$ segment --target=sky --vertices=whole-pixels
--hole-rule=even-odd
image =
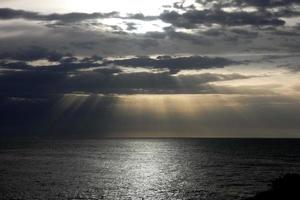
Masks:
[[[153,0],[149,1],[131,0],[0,0],[0,137],[92,138],[113,137],[234,137],[291,138],[300,137],[300,0]]]

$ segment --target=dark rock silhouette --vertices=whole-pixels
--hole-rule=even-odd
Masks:
[[[268,190],[257,194],[253,197],[252,197],[245,200],[300,200],[300,175],[296,174],[286,174],[284,176],[274,180],[271,184],[271,188]]]

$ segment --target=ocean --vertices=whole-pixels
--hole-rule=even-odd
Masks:
[[[143,200],[164,199],[238,200],[252,196],[260,191],[266,190],[271,180],[287,173],[300,173],[300,140],[294,139],[113,139],[109,140],[29,140],[0,141],[0,200],[17,199],[112,199],[138,199]]]

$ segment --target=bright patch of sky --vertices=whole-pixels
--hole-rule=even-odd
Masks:
[[[153,0],[149,1],[135,0],[111,0],[107,1],[101,0],[45,0],[1,0],[0,7],[9,7],[15,9],[21,9],[34,11],[39,12],[48,13],[59,12],[57,13],[78,12],[86,12],[90,13],[95,12],[106,12],[117,11],[122,14],[133,13],[142,13],[145,15],[156,15],[160,14],[163,10],[167,8],[166,6],[171,6],[177,0]]]
[[[109,26],[117,26],[123,30],[127,32],[138,33],[144,33],[153,31],[162,32],[164,27],[166,27],[170,25],[159,20],[148,21],[134,20],[126,20],[118,18],[107,18],[105,19],[99,19],[99,22]]]

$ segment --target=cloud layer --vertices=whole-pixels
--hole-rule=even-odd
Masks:
[[[62,11],[63,4],[48,8],[50,1],[43,1],[44,7],[37,3],[30,9],[24,4],[18,4],[15,0],[0,2],[0,113],[0,131],[6,137],[11,136],[84,137],[129,136],[173,136],[260,137],[299,137],[299,89],[300,3],[296,0],[223,0],[169,1],[164,5],[153,3],[161,6],[148,12],[127,12],[114,5],[109,11],[89,7],[89,13],[85,3],[73,10],[69,8]]]

